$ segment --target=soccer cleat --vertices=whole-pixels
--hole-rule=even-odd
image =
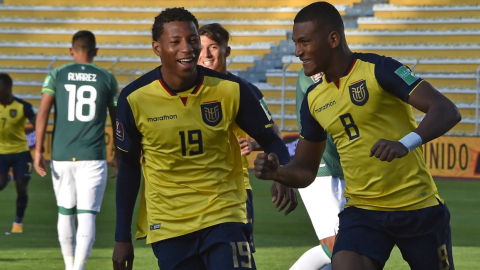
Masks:
[[[19,223],[13,223],[13,224],[11,232],[14,233],[23,233],[23,224]]]

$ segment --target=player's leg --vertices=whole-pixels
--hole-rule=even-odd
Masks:
[[[408,216],[401,218],[405,223],[400,223],[397,230],[396,241],[404,259],[408,262],[412,270],[428,269],[437,270],[455,270],[452,253],[452,248],[450,222],[450,214],[446,205],[440,203],[439,205],[418,210],[408,211]]]
[[[348,207],[339,214],[339,228],[333,252],[332,263],[333,270],[370,270],[382,269],[385,263],[388,259],[395,243],[391,233],[385,228],[385,224],[388,223],[390,212],[375,211],[356,208],[357,207]]]
[[[83,270],[90,255],[95,239],[95,234],[96,228],[95,223],[96,215],[100,210],[106,185],[107,177],[107,164],[105,160],[99,160],[95,161],[80,161],[75,163],[78,165],[75,175],[75,179],[77,194],[77,219],[78,223],[76,237],[76,242],[74,270]]]
[[[212,226],[201,231],[200,254],[208,270],[237,270],[256,269],[255,261],[251,252],[247,236],[248,236],[249,232],[248,224],[229,222],[231,223],[224,223]]]
[[[10,156],[12,155],[8,155],[0,154],[0,191],[2,191],[8,184],[11,180],[11,179],[9,176],[9,171],[11,166],[10,163]]]
[[[53,185],[57,202],[58,210],[58,217],[57,228],[60,245],[66,268],[66,270],[72,270],[74,262],[75,242],[76,229],[75,228],[76,204],[76,189],[74,181],[74,167],[71,165],[75,162],[57,161],[51,161],[50,165],[51,167]]]
[[[319,246],[314,247],[303,254],[294,264],[290,269],[293,270],[312,270],[321,269],[331,263],[332,252],[335,240],[335,236],[338,229],[338,214],[343,208],[345,204],[344,191],[345,184],[344,180],[329,176],[317,177],[313,183],[306,188],[299,189],[300,194],[308,213],[320,242]]]
[[[252,190],[250,189],[246,189],[247,195],[248,197],[246,202],[247,212],[247,218],[249,229],[249,231],[250,235],[246,237],[249,241],[250,246],[250,250],[252,254],[255,252],[254,237],[253,233],[254,229],[254,216],[253,201],[253,197]]]
[[[13,166],[13,170],[16,187],[17,194],[16,207],[16,216],[12,228],[12,233],[23,233],[23,219],[24,215],[28,202],[28,195],[27,191],[33,165],[33,161],[30,152],[26,151],[15,155]]]
[[[159,268],[163,270],[207,270],[198,252],[200,240],[200,234],[202,230],[195,232],[180,236],[152,243],[152,249],[158,261]]]

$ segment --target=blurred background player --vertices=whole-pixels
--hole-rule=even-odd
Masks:
[[[374,54],[352,53],[346,41],[343,21],[337,9],[327,2],[315,2],[301,9],[295,17],[292,38],[296,46],[295,54],[303,63],[305,75],[311,76],[320,72],[324,73],[322,80],[308,89],[301,108],[302,131],[295,156],[290,163],[283,167],[279,166],[274,154],[259,154],[255,162],[256,176],[265,179],[274,179],[292,187],[306,187],[313,181],[325,146],[326,131],[332,136],[337,147],[346,181],[345,196],[347,200],[345,208],[339,215],[339,228],[333,252],[332,265],[335,270],[366,269],[382,269],[390,255],[393,247],[397,245],[403,257],[412,269],[454,269],[450,224],[450,213],[440,196],[431,175],[426,166],[421,145],[446,133],[462,119],[456,106],[427,82],[417,76],[406,66],[391,58]],[[425,117],[417,127],[411,106],[425,113]]]
[[[211,23],[203,26],[199,28],[198,32],[200,36],[201,44],[201,51],[198,60],[198,64],[224,74],[233,75],[227,71],[227,57],[231,54],[231,49],[228,45],[230,38],[229,32],[218,23]],[[250,184],[248,169],[249,165],[247,157],[252,151],[259,151],[263,150],[259,144],[255,141],[247,140],[247,134],[239,128],[235,130],[235,134],[240,144],[241,150],[245,186],[247,190],[248,197],[247,202],[247,217],[248,221],[251,225],[252,231],[250,242],[252,254],[255,251],[253,237],[254,214],[252,188]],[[290,207],[285,212],[286,215],[295,209],[298,203],[294,189],[286,187],[282,185],[277,185],[275,181],[271,186],[272,196],[272,201],[276,202],[276,206],[280,212],[290,203]],[[257,87],[249,83],[251,88],[258,99],[264,102],[263,95]],[[281,132],[275,122],[273,128],[279,137],[282,138]]]
[[[311,220],[319,241],[319,245],[305,252],[295,263],[289,270],[313,270],[320,269],[324,270],[331,269],[331,260],[333,248],[335,241],[335,236],[338,230],[339,220],[338,215],[343,209],[346,201],[344,197],[345,182],[338,152],[331,136],[327,133],[327,142],[316,177],[313,183],[307,187],[298,189]],[[298,74],[296,90],[296,110],[299,129],[301,132],[300,109],[307,89],[313,84],[319,82],[322,77],[322,73],[316,74],[312,76],[306,76],[303,67]]]
[[[131,233],[132,215],[140,183],[140,153],[143,153],[144,193],[148,224],[146,238],[158,260],[158,265],[162,270],[185,269],[207,269],[211,270],[256,269],[255,263],[250,251],[248,240],[250,232],[246,217],[246,194],[240,150],[234,131],[238,127],[250,134],[268,153],[273,151],[280,155],[281,163],[286,164],[289,159],[288,152],[282,141],[274,132],[272,119],[266,108],[247,83],[235,76],[221,73],[196,65],[201,48],[197,19],[188,11],[182,8],[167,8],[156,17],[152,29],[152,46],[155,54],[161,58],[162,65],[129,84],[120,94],[118,106],[117,135],[118,148],[122,150],[117,185],[117,210],[116,243],[112,259],[115,269],[132,269],[134,256]]]
[[[95,218],[100,209],[106,184],[107,170],[105,135],[105,126],[108,107],[110,118],[113,124],[116,118],[116,104],[118,88],[116,80],[113,75],[93,64],[93,60],[97,53],[95,37],[91,31],[79,31],[73,36],[70,54],[75,58],[73,62],[52,70],[45,79],[42,90],[42,98],[38,113],[36,129],[37,139],[35,154],[35,168],[41,177],[46,175],[45,162],[42,155],[41,148],[52,104],[55,104],[55,119],[52,143],[52,160],[50,164],[52,172],[52,179],[58,207],[58,222],[57,226],[60,244],[67,270],[80,270],[84,268],[95,240]],[[78,221],[78,225],[75,229],[75,216]],[[114,157],[114,166],[117,158]]]
[[[0,73],[0,169],[0,191],[6,187],[10,180],[9,170],[13,168],[13,178],[15,181],[17,193],[15,220],[12,227],[11,233],[23,233],[23,220],[28,201],[28,196],[27,191],[32,169],[33,162],[25,133],[25,126],[27,118],[35,126],[35,116],[31,104],[13,96],[12,91],[12,79],[8,74]]]

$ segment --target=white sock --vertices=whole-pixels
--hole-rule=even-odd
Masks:
[[[319,245],[305,252],[295,263],[289,270],[316,270],[320,269],[325,266],[331,264],[331,259],[329,255],[325,251],[323,245]]]
[[[66,270],[73,270],[74,261],[75,243],[75,215],[68,215],[58,214],[57,230],[62,254],[64,259]]]
[[[77,215],[78,222],[76,242],[75,259],[74,266],[73,270],[84,270],[87,261],[90,255],[93,244],[95,240],[95,223],[96,215],[89,213],[82,213]]]

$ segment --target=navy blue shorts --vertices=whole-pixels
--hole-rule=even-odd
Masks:
[[[32,170],[33,162],[31,155],[29,151],[13,154],[0,154],[0,175],[7,175],[10,169],[13,167],[14,179],[30,179]]]
[[[154,253],[158,260],[158,265],[161,270],[236,270],[256,269],[255,263],[250,251],[247,235],[249,234],[249,229],[247,224],[233,223],[223,223],[181,236],[152,243],[152,248]]]
[[[409,265],[412,270],[433,270],[437,269],[444,270],[454,270],[452,254],[452,248],[449,209],[441,202],[439,205],[417,210],[392,212],[367,210],[354,207],[348,207],[339,214],[340,222],[333,253],[343,250],[352,251],[364,255],[377,261],[384,265],[389,257],[394,245],[398,246],[404,259]]]
[[[247,202],[246,200],[247,214],[247,218],[249,227],[250,235],[246,238],[249,239],[250,249],[251,253],[254,253],[255,251],[254,239],[253,235],[254,223],[254,218],[253,199],[252,190],[250,189],[246,189],[248,197]]]

